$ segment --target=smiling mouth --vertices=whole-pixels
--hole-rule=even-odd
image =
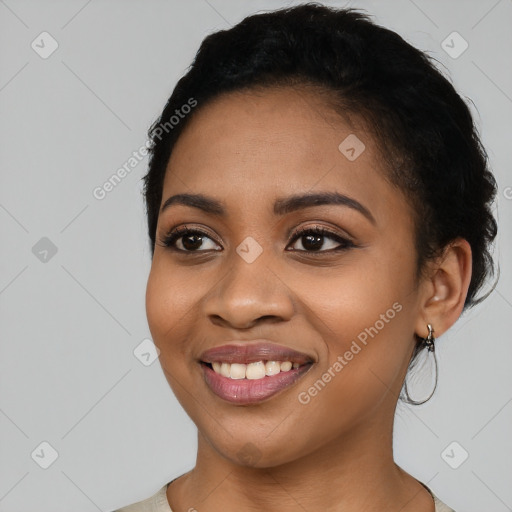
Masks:
[[[238,341],[229,343],[225,345],[211,348],[200,355],[198,362],[202,371],[205,383],[213,394],[225,401],[237,405],[246,405],[253,404],[267,400],[285,389],[289,388],[311,368],[315,362],[314,356],[303,353],[282,345],[276,344],[263,339],[242,342]]]
[[[201,362],[204,380],[211,392],[224,401],[239,406],[246,406],[266,401],[294,385],[313,365],[312,361],[302,364],[286,361],[282,362],[276,361],[258,361],[249,364],[235,363],[230,364],[217,362],[211,363]],[[271,375],[266,375],[267,367]]]
[[[201,362],[212,369],[215,373],[227,378],[235,380],[240,380],[244,379],[251,380],[257,380],[276,375],[284,372],[288,372],[293,369],[297,369],[301,366],[298,362],[284,361],[265,361],[262,360],[246,364],[240,363],[234,363],[215,361],[211,363]]]

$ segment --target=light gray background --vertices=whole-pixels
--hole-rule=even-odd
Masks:
[[[195,460],[195,428],[173,396],[157,361],[146,367],[132,352],[149,335],[144,308],[145,285],[150,263],[140,179],[146,169],[146,158],[103,200],[94,199],[92,190],[105,182],[145,142],[147,128],[157,115],[206,34],[231,26],[250,13],[297,3],[278,1],[200,0],[186,1],[44,1],[0,0],[0,136],[1,146],[0,221],[2,245],[0,279],[1,332],[0,377],[0,512],[107,511],[146,498],[167,482],[191,468]],[[512,100],[512,0],[449,1],[401,0],[383,1],[325,2],[329,5],[350,5],[366,9],[383,25],[397,31],[410,42],[437,57],[461,93],[473,100],[478,109],[475,113],[499,183],[498,212],[501,234],[496,250],[502,271],[499,286],[484,304],[459,320],[449,333],[439,339],[440,379],[437,394],[427,405],[416,408],[399,406],[395,430],[396,461],[429,486],[458,512],[500,512],[512,509],[511,462],[512,387],[510,318],[512,314],[511,230],[512,218],[511,128]],[[440,47],[443,40],[455,30],[470,44],[464,53],[454,60]],[[458,469],[452,469],[440,455],[455,440],[470,456]],[[47,30],[60,46],[45,60],[31,48],[32,41],[50,48],[37,37]],[[43,263],[31,249],[44,236],[57,247],[57,253]],[[58,459],[46,470],[34,462],[50,455],[39,446],[45,440],[58,452]],[[412,382],[411,393],[419,397],[429,386]]]

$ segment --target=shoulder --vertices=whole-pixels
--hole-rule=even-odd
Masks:
[[[454,510],[445,504],[438,498],[435,495],[431,489],[421,482],[420,482],[431,495],[433,498],[435,505],[435,512],[455,512]]]
[[[143,500],[126,506],[116,510],[113,512],[173,512],[169,505],[166,494],[167,484],[166,484],[153,495]]]
[[[143,500],[116,510],[113,512],[172,512],[172,511],[167,500],[166,491],[168,484],[166,484],[161,488],[152,496]],[[424,484],[422,484],[433,497],[435,505],[435,512],[456,512],[451,508],[449,507],[436,497],[434,493]]]
[[[434,495],[435,508],[435,512],[455,512],[454,510],[442,502],[436,497]]]

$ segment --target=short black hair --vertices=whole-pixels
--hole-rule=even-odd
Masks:
[[[367,121],[386,157],[391,182],[403,190],[415,213],[416,241],[418,268],[458,237],[466,239],[472,248],[472,275],[464,308],[481,301],[475,296],[494,269],[490,248],[497,232],[497,225],[492,213],[492,204],[496,195],[496,182],[488,167],[488,160],[468,106],[434,64],[434,59],[412,46],[396,33],[372,22],[369,16],[355,9],[335,9],[314,2],[297,6],[249,16],[231,28],[210,34],[203,41],[190,68],[178,82],[162,113],[149,130],[149,169],[143,180],[151,250],[153,256],[159,211],[166,168],[175,143],[194,114],[206,104],[225,93],[263,87],[312,86],[327,93],[342,116],[353,112]]]

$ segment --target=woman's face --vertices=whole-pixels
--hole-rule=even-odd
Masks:
[[[371,136],[360,128],[349,126],[310,92],[287,88],[228,94],[197,110],[172,152],[164,182],[162,203],[157,228],[157,241],[147,288],[146,303],[148,320],[153,339],[159,349],[161,365],[176,396],[214,452],[238,464],[268,467],[287,462],[354,436],[371,436],[390,423],[414,344],[414,334],[418,325],[420,289],[415,279],[416,258],[411,210],[402,193],[384,179],[384,166]],[[209,203],[195,199],[167,201],[178,194],[202,195]],[[167,236],[177,228],[181,228],[170,246],[163,245]],[[292,368],[264,361],[275,360],[297,362]],[[316,194],[330,194],[331,201],[306,199]],[[326,229],[327,233],[315,233],[314,228]],[[182,232],[186,228],[201,234]]]

